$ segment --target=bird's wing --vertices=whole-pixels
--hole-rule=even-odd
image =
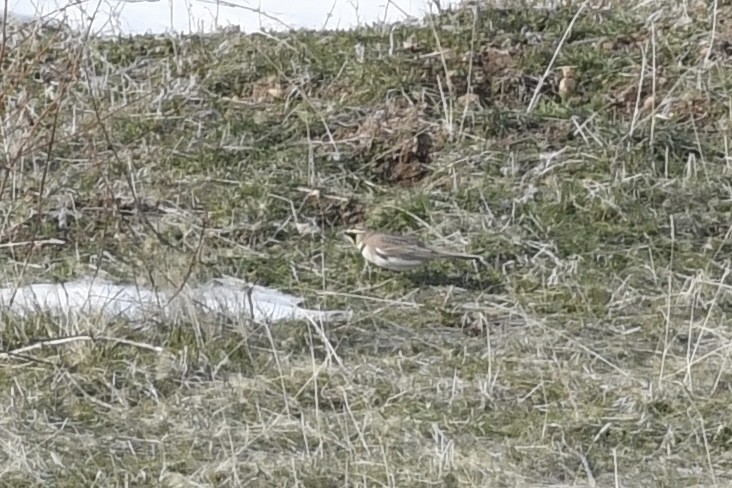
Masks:
[[[384,236],[375,247],[380,254],[390,256],[401,256],[408,255],[414,258],[429,258],[435,256],[435,251],[424,244],[422,240],[416,237],[410,236]]]

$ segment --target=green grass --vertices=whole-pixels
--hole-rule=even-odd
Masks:
[[[308,306],[353,309],[350,322],[326,325],[225,323],[205,316],[139,327],[90,319],[77,325],[43,315],[26,321],[4,316],[0,344],[5,351],[87,331],[161,347],[162,353],[111,342],[72,342],[2,359],[0,381],[2,485],[9,486],[367,486],[683,486],[723,484],[732,480],[729,271],[732,173],[727,155],[731,81],[725,49],[732,9],[688,9],[689,22],[677,25],[684,12],[671,4],[638,9],[617,2],[610,10],[584,10],[560,45],[578,5],[551,11],[527,8],[448,11],[420,25],[366,27],[350,32],[291,32],[264,36],[229,33],[172,38],[88,39],[60,30],[7,27],[0,69],[0,105],[4,172],[0,181],[0,271],[7,282],[60,281],[100,271],[112,279],[167,288],[229,274],[306,297]],[[486,255],[490,269],[463,263],[434,263],[415,273],[362,272],[362,260],[341,234],[353,223],[438,240],[442,245]],[[561,66],[575,67],[577,88],[565,98],[559,94]],[[52,237],[67,242],[60,246],[8,245]],[[314,225],[315,235],[299,235],[297,224]],[[64,209],[72,216],[62,228],[57,214]]]

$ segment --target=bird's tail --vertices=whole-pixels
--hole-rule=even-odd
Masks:
[[[453,252],[441,250],[438,252],[444,257],[448,258],[457,259],[470,260],[477,261],[483,264],[487,264],[487,263],[484,257],[480,255]]]

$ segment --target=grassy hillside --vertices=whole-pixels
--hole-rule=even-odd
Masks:
[[[186,486],[361,487],[576,486],[691,486],[732,480],[731,278],[732,162],[728,153],[732,102],[732,7],[658,1],[653,7],[617,3],[602,9],[573,4],[556,10],[482,8],[447,11],[418,24],[367,27],[351,32],[294,32],[251,36],[229,31],[208,36],[93,39],[60,28],[6,25],[0,50],[0,158],[0,271],[5,282],[23,284],[88,276],[174,289],[227,274],[301,295],[310,307],[351,308],[355,317],[348,323],[323,325],[227,323],[194,313],[181,323],[147,323],[138,328],[93,318],[78,324],[43,316],[25,321],[3,316],[0,343],[5,352],[87,331],[164,348],[162,353],[112,342],[70,342],[5,357],[0,364],[0,479],[5,486]],[[341,235],[344,228],[356,224],[419,235],[444,247],[486,254],[489,269],[466,263],[435,263],[407,275],[364,268],[360,257]]]

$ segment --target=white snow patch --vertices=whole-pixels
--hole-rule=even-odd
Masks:
[[[234,278],[221,278],[193,288],[185,287],[178,292],[174,290],[156,291],[132,285],[119,285],[100,280],[84,279],[65,283],[51,284],[34,284],[18,288],[10,286],[0,289],[0,309],[25,318],[37,313],[46,313],[71,319],[87,316],[95,316],[107,319],[123,318],[132,321],[148,320],[152,318],[167,320],[190,317],[192,312],[203,314],[214,314],[225,319],[247,319],[256,321],[309,320],[319,322],[349,319],[352,312],[343,310],[325,311],[301,308],[297,305],[302,302],[301,298],[264,287],[250,284]]]

